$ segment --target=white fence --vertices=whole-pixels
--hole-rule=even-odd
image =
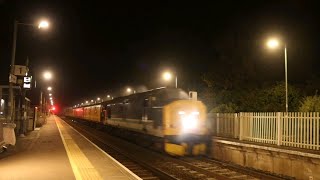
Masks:
[[[239,121],[238,114],[236,113],[210,113],[208,114],[209,122],[209,128],[212,134],[216,136],[221,136],[225,137],[238,138],[239,136]]]
[[[238,138],[241,140],[245,140],[263,143],[273,144],[287,146],[310,149],[319,150],[320,146],[319,142],[320,122],[319,112],[291,112],[287,113],[281,112],[250,112],[246,113],[212,113],[208,115],[211,123],[211,130],[212,134],[217,136]]]

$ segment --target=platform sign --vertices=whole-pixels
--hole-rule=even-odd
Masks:
[[[17,77],[15,75],[11,74],[9,76],[9,83],[17,83]]]
[[[26,76],[29,70],[27,66],[19,65],[15,65],[14,68],[14,75],[19,76]]]
[[[27,76],[25,76],[24,79],[23,88],[28,89],[32,88],[31,87],[31,77]]]

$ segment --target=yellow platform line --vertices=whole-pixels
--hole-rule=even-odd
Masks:
[[[102,178],[88,159],[75,142],[72,138],[67,132],[64,128],[60,121],[55,118],[56,123],[62,140],[69,159],[72,169],[76,179],[79,180],[85,180],[89,179],[94,180],[98,180],[102,179]]]

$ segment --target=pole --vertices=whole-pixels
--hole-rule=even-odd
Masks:
[[[21,104],[20,108],[21,112],[20,117],[21,115],[20,122],[20,136],[23,137],[24,137],[24,133],[26,132],[25,122],[26,120],[26,115],[27,111],[26,113],[27,107],[25,98],[26,96],[26,88],[25,90],[22,84],[21,102]],[[26,65],[27,68],[29,64],[29,58],[27,57],[25,65]]]
[[[175,76],[175,86],[177,89],[177,76]]]
[[[14,123],[14,117],[13,119],[14,111],[14,106],[13,108],[14,103],[13,87],[13,82],[9,81],[9,97],[8,108],[8,112],[7,121],[10,123]],[[13,37],[12,52],[11,64],[9,76],[13,75],[14,73],[15,58],[16,50],[17,33],[18,29],[18,21],[15,20],[14,23]]]
[[[287,75],[287,49],[286,44],[284,49],[285,57],[285,86],[286,100],[286,112],[288,112],[288,85],[287,78],[288,80]]]

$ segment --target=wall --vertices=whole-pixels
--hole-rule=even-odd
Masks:
[[[320,179],[320,152],[307,150],[302,150],[290,148],[280,148],[276,146],[271,146],[259,145],[252,143],[234,140],[218,138],[213,138],[212,142],[212,158],[228,162],[231,162],[239,165],[273,173],[297,178],[298,179],[312,180]]]

